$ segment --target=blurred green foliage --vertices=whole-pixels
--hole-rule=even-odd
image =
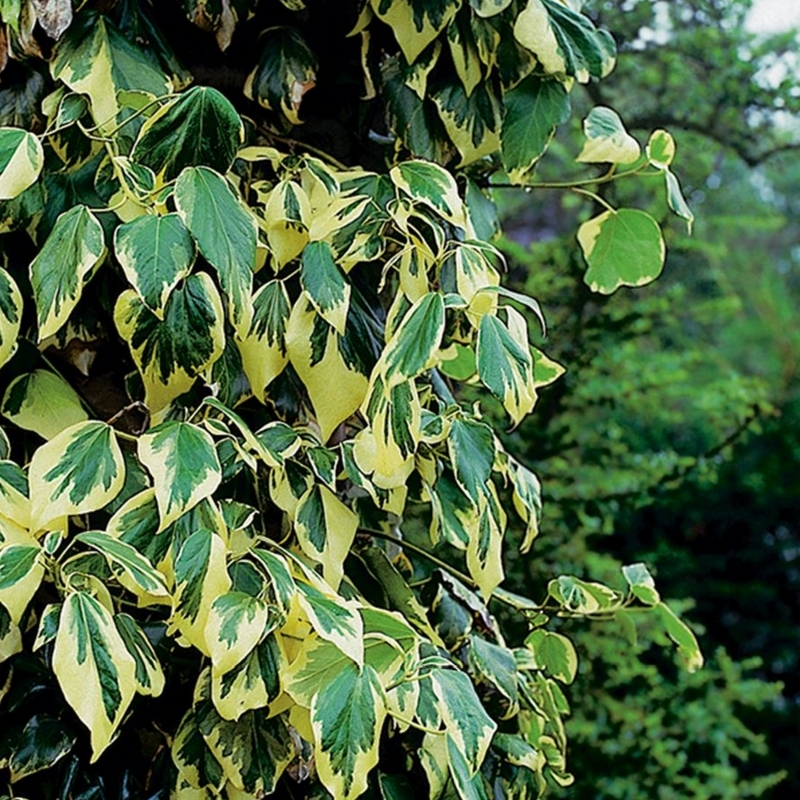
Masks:
[[[568,725],[575,742],[569,766],[582,780],[561,795],[574,799],[800,797],[800,777],[790,772],[800,740],[798,663],[800,558],[800,458],[798,372],[800,365],[800,258],[795,221],[800,213],[797,40],[792,33],[757,39],[743,27],[750,1],[676,0],[670,3],[633,0],[589,3],[597,19],[623,35],[617,77],[587,88],[582,116],[594,105],[613,105],[641,142],[653,128],[671,127],[678,144],[684,190],[697,218],[694,235],[671,223],[665,276],[651,287],[598,298],[573,279],[586,269],[565,231],[591,213],[582,197],[554,193],[537,197],[503,190],[505,250],[513,278],[548,309],[549,353],[567,367],[567,375],[543,394],[536,416],[508,435],[524,448],[545,489],[543,533],[531,559],[508,565],[516,586],[540,587],[552,569],[568,572],[584,565],[581,577],[614,583],[621,562],[646,561],[667,597],[685,597],[688,618],[704,629],[703,648],[714,655],[704,670],[691,676],[676,670],[657,635],[631,617],[624,628],[568,628],[580,647],[580,671],[571,693],[575,713]],[[597,187],[611,203],[651,203],[650,212],[666,220],[668,207],[657,183],[649,200],[620,182]],[[563,131],[551,152],[569,158],[579,147],[579,125]],[[537,180],[550,181],[565,164],[542,164]],[[639,661],[624,656],[634,634],[638,639]]]

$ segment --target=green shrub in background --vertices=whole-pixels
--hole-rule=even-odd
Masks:
[[[533,344],[521,307],[541,316],[536,300],[500,285],[504,258],[490,242],[497,220],[487,188],[494,180],[537,189],[535,170],[557,127],[569,118],[572,86],[602,79],[614,67],[614,40],[572,4],[543,0],[284,2],[5,2],[0,3],[4,73],[0,136],[0,367],[2,424],[0,478],[0,709],[4,723],[0,760],[12,795],[31,798],[206,798],[416,796],[423,782],[431,798],[534,797],[551,785],[568,785],[565,692],[578,667],[568,630],[552,620],[624,618],[634,607],[659,623],[691,669],[703,662],[693,635],[661,599],[644,564],[624,567],[624,589],[580,579],[581,561],[548,576],[536,593],[504,591],[503,538],[528,551],[537,534],[541,503],[538,479],[497,438],[502,426],[521,423],[563,368]],[[597,106],[584,115],[579,177],[561,182],[594,206],[576,232],[585,264],[577,283],[603,293],[652,281],[664,266],[664,244],[658,222],[639,207],[613,204],[594,189],[618,178],[650,176],[675,214],[693,221],[671,168],[675,142],[663,129],[648,132],[643,149],[609,107]]]
[[[796,618],[792,611],[796,530],[795,447],[797,336],[794,314],[797,264],[791,220],[795,211],[798,133],[785,109],[797,110],[796,74],[779,66],[791,62],[792,32],[759,41],[742,26],[750,2],[723,3],[677,0],[673,3],[593,3],[589,12],[621,35],[622,65],[610,80],[573,94],[575,106],[600,102],[624,109],[626,121],[642,128],[679,123],[682,179],[698,215],[698,235],[688,241],[677,226],[670,229],[668,276],[641,293],[621,291],[607,300],[589,293],[574,279],[584,268],[571,246],[571,226],[587,212],[572,198],[542,193],[523,199],[510,192],[502,196],[504,226],[519,243],[500,242],[509,259],[511,284],[538,297],[558,335],[548,352],[571,369],[545,393],[535,415],[520,426],[513,447],[523,449],[544,485],[546,537],[537,541],[535,560],[515,563],[509,570],[509,586],[542,586],[551,570],[582,562],[587,576],[612,584],[620,562],[596,555],[604,550],[657,565],[660,588],[671,596],[700,596],[709,640],[723,642],[740,658],[762,653],[764,664],[752,659],[726,669],[728,690],[721,692],[716,665],[684,682],[670,663],[646,650],[639,665],[628,659],[623,629],[571,631],[580,653],[604,651],[606,659],[584,658],[573,694],[597,700],[590,718],[578,703],[566,727],[575,743],[570,764],[586,779],[563,792],[570,797],[690,797],[795,796],[796,775],[774,787],[794,753]],[[658,197],[653,204],[633,184],[612,184],[601,191],[613,204],[642,203],[662,221],[668,206]],[[574,143],[561,138],[538,174],[541,182],[559,181]],[[653,723],[644,737],[631,734],[636,721]],[[786,692],[755,677],[786,680]],[[612,735],[609,707],[619,711]],[[638,625],[640,641],[649,642],[646,626]],[[766,736],[774,753],[765,758]],[[746,680],[734,677],[746,667]]]

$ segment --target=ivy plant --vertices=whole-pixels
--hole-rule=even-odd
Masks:
[[[540,486],[536,476],[501,445],[481,406],[462,401],[461,386],[478,386],[516,425],[534,410],[539,392],[565,369],[531,344],[523,306],[545,320],[535,300],[502,287],[503,257],[490,241],[497,227],[490,186],[501,182],[536,189],[535,166],[570,111],[570,88],[605,76],[615,65],[614,39],[581,13],[580,3],[551,0],[376,0],[313,4],[302,0],[2,1],[0,52],[16,61],[0,104],[0,387],[0,711],[5,719],[0,755],[12,791],[39,797],[259,798],[265,796],[416,797],[418,780],[433,798],[537,797],[552,783],[569,784],[563,721],[577,664],[573,644],[552,618],[607,618],[622,610],[653,614],[693,670],[703,662],[692,632],[661,599],[644,564],[625,567],[626,593],[570,575],[553,576],[546,597],[527,598],[502,589],[504,533],[521,527],[525,554],[539,532]],[[671,168],[675,146],[666,131],[655,131],[643,151],[611,108],[595,108],[585,120],[586,146],[576,156],[583,175],[563,183],[596,205],[577,233],[592,290],[608,293],[655,279],[665,263],[661,228],[646,212],[609,206],[596,187],[635,174],[663,176],[672,210],[692,220]],[[492,613],[495,603],[510,607],[527,632],[503,632]],[[201,80],[216,69],[242,73],[234,88]],[[345,122],[355,148],[333,142]]]

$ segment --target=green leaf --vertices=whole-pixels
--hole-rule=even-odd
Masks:
[[[677,646],[679,654],[683,660],[689,672],[694,672],[703,666],[704,659],[696,638],[691,630],[663,601],[655,606],[667,633]]]
[[[4,365],[15,352],[17,345],[17,339],[20,329],[23,307],[23,298],[16,283],[4,269],[0,268],[0,368]]]
[[[133,586],[133,590],[136,594],[169,595],[163,576],[153,566],[146,557],[139,552],[135,547],[106,533],[98,531],[89,531],[77,535],[76,539],[88,545],[102,554],[112,567],[118,567],[126,574]]]
[[[295,515],[294,524],[299,543],[304,553],[310,558],[323,565],[323,578],[334,590],[338,588],[344,573],[344,562],[350,550],[358,527],[359,519],[328,487],[316,483],[300,499]]]
[[[564,84],[558,80],[532,75],[504,94],[503,101],[505,109],[501,134],[501,148],[503,165],[513,183],[523,183],[527,180],[535,163],[545,151],[558,126],[568,120],[571,108],[569,96]]]
[[[207,432],[194,424],[175,421],[166,421],[140,437],[138,443],[138,455],[141,462],[153,476],[162,530],[203,499],[212,495],[221,482],[222,474],[213,439]]]
[[[351,288],[334,259],[330,244],[322,241],[315,241],[306,245],[303,251],[300,277],[302,286],[316,310],[340,335],[344,335],[350,297]]]
[[[9,200],[18,196],[36,181],[41,171],[44,161],[44,152],[38,138],[34,134],[19,128],[0,127],[0,200]]]
[[[131,153],[133,160],[153,170],[158,180],[165,183],[173,181],[187,167],[205,166],[223,174],[229,169],[244,138],[244,128],[236,110],[227,98],[215,89],[205,86],[195,86],[163,106],[144,123]]]
[[[49,235],[30,266],[30,275],[37,311],[39,342],[56,333],[64,324],[80,298],[84,286],[95,268],[104,257],[106,252],[102,227],[96,217],[86,206],[78,205],[60,215]]]
[[[29,477],[32,504],[31,517],[31,529],[35,531],[64,516],[83,514],[103,508],[116,496],[123,486],[125,473],[124,461],[114,430],[102,421],[85,421],[71,426],[35,452],[30,464]]]
[[[610,295],[620,286],[642,286],[656,279],[662,270],[665,258],[665,247],[659,226],[653,218],[645,212],[633,209],[608,210],[580,225],[577,237],[588,265],[584,279],[592,291]]]
[[[12,783],[52,767],[72,749],[75,743],[75,738],[61,720],[42,714],[36,714],[27,722],[21,734],[15,738],[8,763]]]
[[[657,605],[660,601],[660,597],[655,587],[655,583],[650,573],[645,564],[641,563],[637,563],[629,565],[623,566],[622,571],[626,581],[630,588],[633,595],[643,603],[647,605]]]
[[[164,319],[164,310],[170,293],[182,278],[188,275],[195,258],[194,242],[179,216],[173,213],[162,216],[145,215],[117,228],[114,237],[115,253],[128,280],[137,292],[146,306],[160,319]]]
[[[532,651],[538,665],[559,681],[566,683],[572,683],[576,676],[578,663],[575,649],[571,641],[560,634],[538,629],[530,633],[524,642]]]
[[[262,32],[259,42],[260,60],[248,77],[244,89],[245,95],[265,108],[282,113],[294,125],[300,124],[299,112],[304,94],[314,87],[316,79],[317,59],[298,30],[292,27],[281,26],[266,29]]]
[[[116,126],[121,109],[119,94],[127,90],[146,92],[154,97],[160,97],[170,93],[170,84],[163,72],[136,42],[129,41],[107,16],[85,11],[78,16],[54,49],[50,67],[53,78],[62,81],[74,91],[89,97],[93,117],[102,134],[109,133]]]
[[[127,614],[116,614],[115,621],[117,628],[129,654],[133,657],[135,664],[136,691],[140,694],[156,697],[162,693],[165,685],[165,679],[161,665],[151,643],[134,618]]]
[[[438,702],[438,709],[445,726],[448,735],[464,758],[471,776],[477,772],[483,762],[497,726],[484,709],[468,676],[460,671],[448,669],[435,669],[431,674],[433,691]]]
[[[10,383],[4,395],[1,408],[2,414],[23,429],[33,431],[48,440],[53,438],[73,424],[87,420],[88,416],[77,392],[57,373],[42,369],[18,376]]]
[[[224,322],[221,300],[211,278],[205,273],[190,276],[173,290],[167,302],[162,320],[147,308],[134,290],[125,291],[118,298],[114,312],[115,322],[120,333],[127,341],[144,383],[146,403],[152,414],[162,410],[174,399],[190,389],[198,376],[204,373],[222,354],[224,347]]]
[[[75,592],[67,597],[62,610],[52,658],[53,670],[66,700],[91,733],[92,763],[106,749],[132,700],[136,689],[136,670],[134,658],[130,655],[110,613],[97,599],[83,592]]]
[[[590,78],[603,78],[613,69],[615,62],[615,47],[613,39],[606,31],[597,29],[589,18],[556,0],[528,0],[527,5],[518,16],[514,25],[514,36],[521,45],[531,51],[537,58],[545,72],[555,75],[567,75],[575,78],[581,83],[587,83]]]
[[[379,362],[381,370],[386,377],[386,388],[390,389],[417,376],[437,363],[445,324],[445,308],[441,293],[432,292],[426,294],[415,303],[407,313],[387,344]]]
[[[216,270],[223,290],[227,296],[230,319],[238,331],[247,331],[252,316],[251,297],[253,271],[256,259],[257,230],[254,219],[241,203],[225,180],[217,173],[206,167],[187,167],[180,175],[175,185],[174,198],[177,210],[195,240],[202,255]]]
[[[630,164],[638,160],[641,152],[639,144],[626,130],[618,114],[611,108],[599,106],[592,109],[584,120],[583,129],[587,140],[576,160],[583,163],[595,163]]]

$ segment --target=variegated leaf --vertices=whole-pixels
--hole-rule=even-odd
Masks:
[[[521,331],[525,336],[525,343],[520,341],[521,336],[515,336],[510,326],[505,326],[497,317],[486,314],[482,317],[477,338],[476,357],[478,372],[481,381],[503,404],[516,425],[534,408],[537,398],[534,380],[534,367],[526,332]],[[507,309],[510,320],[513,314],[518,314],[512,309]]]
[[[479,515],[478,525],[469,531],[470,535],[466,550],[466,559],[468,571],[484,598],[488,599],[504,579],[502,556],[502,537],[506,527],[507,518],[498,498],[494,484],[488,481],[478,497]]]
[[[501,107],[493,91],[483,84],[477,85],[469,96],[461,84],[453,83],[437,92],[432,98],[449,137],[461,155],[459,166],[464,166],[497,152],[501,145],[500,135],[503,116]]]
[[[64,324],[80,298],[84,287],[94,269],[105,256],[106,251],[102,226],[93,213],[86,206],[78,205],[59,216],[52,230],[30,266],[30,275],[37,311],[39,342],[56,333]]]
[[[327,441],[337,426],[353,414],[360,406],[367,392],[368,380],[364,374],[353,367],[342,351],[340,336],[315,311],[307,296],[302,294],[292,310],[286,333],[286,343],[289,359],[308,392],[321,433],[322,442]],[[336,386],[336,392],[331,392],[331,386]]]
[[[4,269],[0,268],[0,368],[6,363],[16,350],[17,342],[17,337],[19,333],[23,308],[23,301],[22,296],[14,280]]]
[[[319,588],[303,581],[298,581],[296,598],[318,636],[325,641],[329,642],[359,666],[363,663],[363,622],[353,602],[343,602],[341,597],[331,592],[324,592]]]
[[[203,272],[189,277],[171,293],[161,320],[147,308],[134,290],[125,291],[118,298],[114,313],[115,322],[120,333],[127,341],[144,383],[146,403],[152,413],[160,412],[174,399],[191,388],[196,378],[211,366],[222,354],[224,347],[224,317],[220,297],[210,277]]]
[[[303,251],[300,277],[302,286],[319,315],[335,329],[340,336],[344,335],[349,303],[351,288],[334,259],[330,244],[322,241],[314,241],[307,244]]]
[[[599,106],[592,109],[584,120],[583,125],[586,142],[576,160],[585,163],[631,164],[639,158],[641,152],[639,144],[626,130],[618,114],[611,108]]]
[[[14,626],[18,625],[29,603],[44,577],[43,552],[39,544],[8,544],[0,545],[0,605],[6,609]]]
[[[237,112],[228,99],[217,90],[206,86],[195,86],[163,106],[144,123],[131,154],[133,160],[152,169],[158,180],[164,183],[172,181],[187,167],[205,166],[223,174],[229,169],[244,138],[244,128]]]
[[[458,10],[460,3],[455,0],[388,0],[371,0],[371,6],[376,15],[390,27],[408,63],[413,63],[422,52],[445,28]]]
[[[14,462],[7,460],[0,460],[0,518],[5,518],[15,523],[26,530],[30,521],[30,506],[28,480],[26,475],[22,468]]]
[[[67,381],[58,374],[44,369],[39,369],[19,376],[10,383],[4,395],[1,408],[2,414],[23,429],[33,431],[49,441],[70,426],[88,419],[88,415],[78,394]]]
[[[126,38],[106,15],[84,14],[76,18],[66,33],[56,45],[50,64],[51,73],[56,80],[60,80],[76,92],[89,97],[93,117],[102,134],[109,132],[116,126],[121,109],[118,93],[130,90],[145,92],[154,97],[167,95],[172,88],[166,76],[144,49]]]
[[[420,160],[401,163],[391,169],[390,176],[397,187],[416,203],[420,203],[432,209],[448,220],[456,224],[463,224],[463,208],[454,177],[447,171],[436,164]]]
[[[567,75],[575,78],[581,83],[587,83],[592,78],[604,78],[614,67],[616,54],[614,41],[607,31],[596,28],[589,18],[557,0],[528,0],[526,6],[516,19],[514,27],[514,35],[517,41],[535,55],[545,71],[553,75]]]
[[[268,109],[282,112],[293,125],[300,124],[299,112],[304,94],[314,87],[316,79],[317,59],[298,30],[288,26],[278,26],[263,31],[259,43],[260,57],[258,63],[247,79],[244,89],[246,96]]]
[[[240,591],[230,591],[217,597],[211,605],[206,630],[206,642],[215,674],[224,674],[235,668],[256,646],[268,630],[269,608],[263,600]]]
[[[328,487],[316,483],[299,501],[294,520],[295,531],[302,550],[308,557],[322,565],[324,579],[334,590],[338,588],[343,576],[344,562],[350,550],[358,527],[359,519]]]
[[[129,654],[133,657],[135,664],[136,691],[140,694],[156,697],[162,693],[165,685],[165,678],[161,665],[150,641],[135,619],[127,614],[116,614],[115,619],[117,629]]]
[[[497,726],[484,709],[476,693],[472,682],[464,672],[448,669],[436,669],[431,673],[433,691],[438,702],[438,709],[449,736],[465,759],[470,775],[474,775],[482,764]]]
[[[222,474],[213,439],[201,428],[191,423],[167,421],[152,429],[140,437],[138,443],[138,455],[141,462],[153,476],[162,530],[203,499],[212,495],[221,482]]]
[[[76,592],[69,595],[63,605],[53,652],[53,670],[66,700],[91,733],[92,761],[96,761],[111,741],[134,695],[136,688],[136,665],[133,656],[129,653],[109,611],[95,598],[85,592]]]
[[[655,280],[663,269],[666,251],[661,231],[656,221],[646,212],[636,209],[621,209],[607,211],[581,224],[577,237],[588,266],[584,279],[592,291],[610,295],[621,286],[642,286]]]
[[[296,181],[280,181],[271,191],[264,208],[264,219],[262,224],[271,250],[279,267],[298,257],[309,240],[308,230],[312,217],[310,202],[305,190]]]
[[[145,215],[118,227],[115,232],[114,241],[115,254],[127,278],[146,306],[160,319],[164,319],[164,310],[168,297],[180,280],[188,275],[195,258],[194,243],[188,231],[178,215],[173,213],[162,216]]]
[[[240,718],[245,711],[266,707],[280,695],[287,664],[287,658],[278,635],[272,634],[267,636],[235,667],[222,675],[212,667],[212,698],[215,708],[224,719],[235,720]]]
[[[85,421],[69,427],[34,453],[29,470],[29,480],[32,504],[31,517],[31,529],[35,531],[64,516],[82,514],[102,508],[117,496],[124,483],[125,471],[123,457],[113,429],[102,421]]]
[[[387,344],[377,367],[385,377],[387,391],[416,377],[426,370],[436,365],[445,325],[445,310],[443,298],[440,293],[433,292],[427,294],[418,300],[407,313]]]
[[[226,566],[226,549],[223,541],[218,534],[206,529],[200,529],[191,534],[183,544],[174,563],[175,587],[175,607],[173,619],[174,625],[187,640],[205,655],[210,655],[205,633],[212,604],[219,597],[229,591],[231,583]]]
[[[202,255],[215,269],[228,302],[229,317],[239,333],[247,331],[252,316],[251,297],[253,275],[256,259],[257,229],[254,217],[245,208],[223,177],[208,167],[187,167],[179,176],[174,188],[174,197],[177,210],[195,240]]]
[[[89,531],[77,535],[76,539],[88,545],[103,555],[112,567],[116,567],[125,574],[125,579],[120,581],[138,595],[146,594],[166,596],[168,593],[164,578],[153,566],[146,557],[139,552],[135,547],[106,533],[98,531]]]
[[[378,675],[367,663],[360,669],[351,661],[345,661],[338,672],[330,675],[311,702],[311,721],[315,736],[315,760],[320,779],[333,796],[345,800],[352,800],[366,791],[369,771],[377,764],[379,756],[378,749],[381,731],[386,714],[384,693]]]
[[[36,181],[41,171],[44,161],[44,152],[37,136],[21,128],[0,127],[0,200],[9,200],[18,196]]]

